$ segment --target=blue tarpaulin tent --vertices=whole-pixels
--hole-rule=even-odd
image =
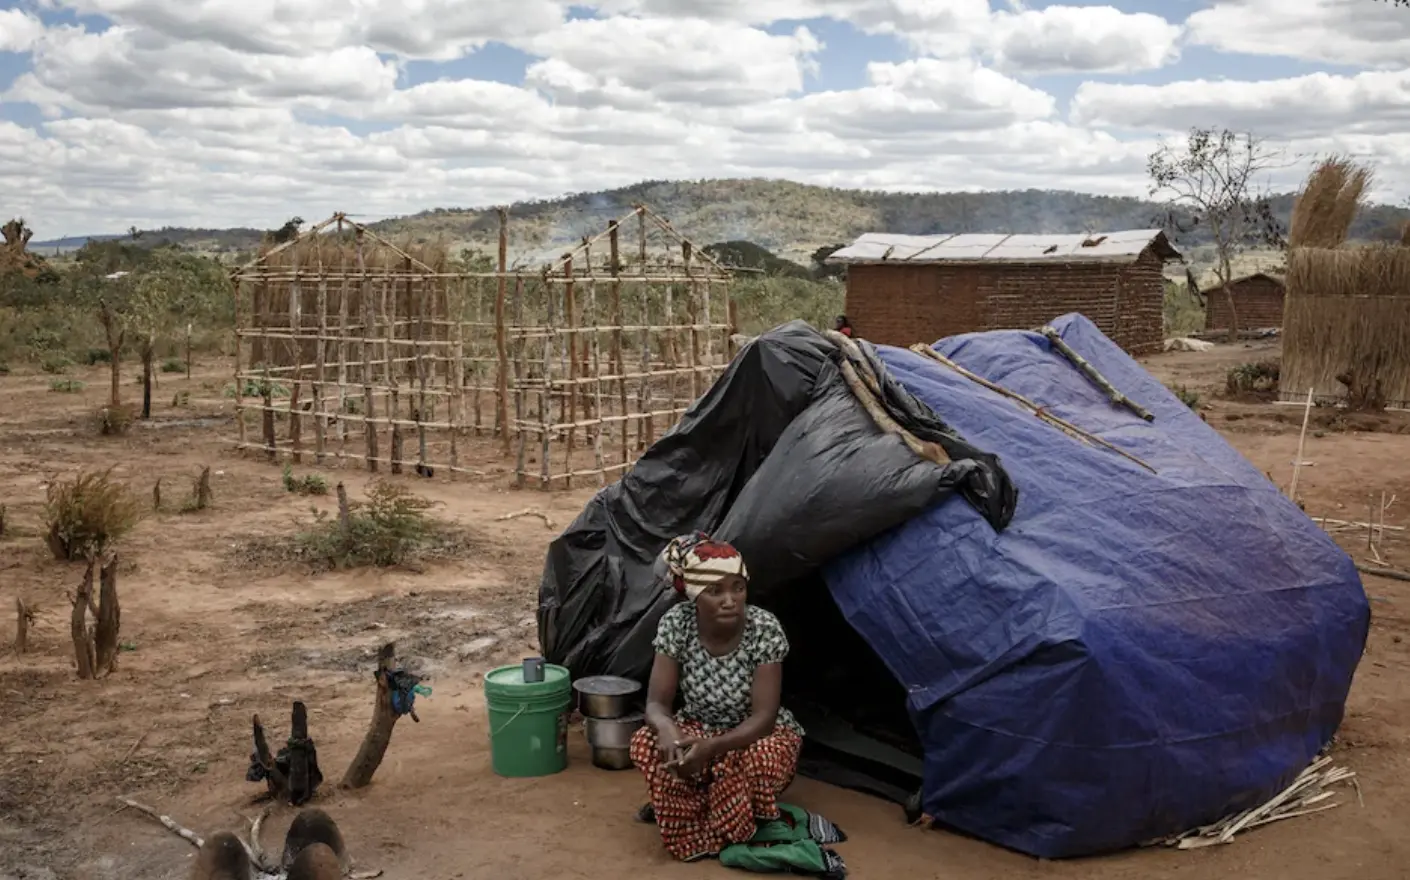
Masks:
[[[966,335],[940,341],[935,350],[983,377],[1017,392],[1150,463],[1157,475],[1099,446],[1085,445],[997,394],[914,352],[883,348],[880,355],[899,381],[973,444],[998,454],[1021,493],[1009,528],[996,534],[960,504],[944,503],[829,563],[824,578],[843,613],[904,685],[925,752],[924,805],[929,813],[954,827],[1034,855],[1060,857],[1113,849],[1213,820],[1266,799],[1304,768],[1335,733],[1369,627],[1369,606],[1352,559],[1214,430],[1083,317],[1069,316],[1055,323],[1062,336],[1118,389],[1154,412],[1151,424],[1114,405],[1037,333],[1014,331]]]
[[[734,542],[750,562],[751,599],[777,611],[794,647],[784,672],[786,702],[810,710],[804,769],[846,764],[846,772],[816,774],[885,794],[887,767],[910,773],[925,811],[951,827],[1026,853],[1057,858],[1107,851],[1180,831],[1264,800],[1304,768],[1335,732],[1369,626],[1369,606],[1352,561],[1260,472],[1085,318],[1073,315],[1054,322],[1064,339],[1123,392],[1155,414],[1151,424],[1112,403],[1038,333],[1004,331],[944,339],[935,350],[1146,461],[1157,473],[1058,430],[1006,398],[915,352],[863,344],[860,362],[799,321],[766,333],[742,351],[719,382],[619,482],[600,491],[548,552],[540,594],[540,639],[548,659],[584,674],[648,675],[655,621],[675,600],[652,563],[670,536],[699,529]],[[919,436],[942,444],[954,463],[945,467],[920,459],[860,406],[839,373],[849,358],[876,371],[887,413]]]

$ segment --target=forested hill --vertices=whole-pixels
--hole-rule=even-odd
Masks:
[[[777,180],[720,180],[691,182],[651,181],[620,189],[512,205],[512,248],[519,253],[567,247],[629,211],[639,201],[668,218],[679,231],[699,243],[752,242],[774,253],[803,262],[819,247],[850,241],[861,233],[879,231],[916,234],[951,232],[1075,232],[1143,228],[1155,224],[1160,208],[1142,199],[1099,196],[1068,191],[1026,191],[914,194],[825,188]],[[454,246],[492,247],[497,221],[493,208],[440,208],[372,224],[397,239],[428,240],[440,238]],[[171,229],[144,231],[141,241],[174,243],[209,251],[245,250],[256,245],[260,232],[252,229]],[[1371,241],[1393,238],[1410,215],[1405,207],[1373,206],[1362,211],[1352,231],[1352,239]],[[1274,211],[1286,225],[1294,197],[1286,194],[1275,198]],[[41,250],[56,243],[38,241],[30,246]]]

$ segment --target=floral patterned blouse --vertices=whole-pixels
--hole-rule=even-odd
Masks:
[[[750,715],[754,672],[759,665],[782,662],[789,652],[789,643],[780,622],[773,614],[757,606],[747,604],[745,629],[738,646],[728,654],[717,657],[709,653],[700,641],[696,609],[692,603],[684,602],[669,609],[660,620],[653,646],[656,651],[674,659],[680,667],[679,685],[683,702],[678,720],[699,722],[711,732],[730,730],[740,724]],[[790,729],[802,735],[804,731],[787,709],[780,706],[776,727]]]

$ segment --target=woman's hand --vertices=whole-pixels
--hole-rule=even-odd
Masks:
[[[691,737],[677,742],[680,752],[680,760],[675,766],[676,774],[683,779],[694,779],[702,774],[716,755],[716,749],[710,738]]]
[[[662,762],[668,764],[675,764],[680,760],[682,753],[680,742],[683,738],[681,733],[674,723],[664,720],[657,729],[658,751]]]

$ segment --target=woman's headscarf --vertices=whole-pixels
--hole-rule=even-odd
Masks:
[[[693,602],[704,591],[725,578],[734,575],[748,579],[747,568],[740,553],[730,543],[714,540],[702,532],[673,539],[663,551],[662,557],[671,574],[675,590]]]

